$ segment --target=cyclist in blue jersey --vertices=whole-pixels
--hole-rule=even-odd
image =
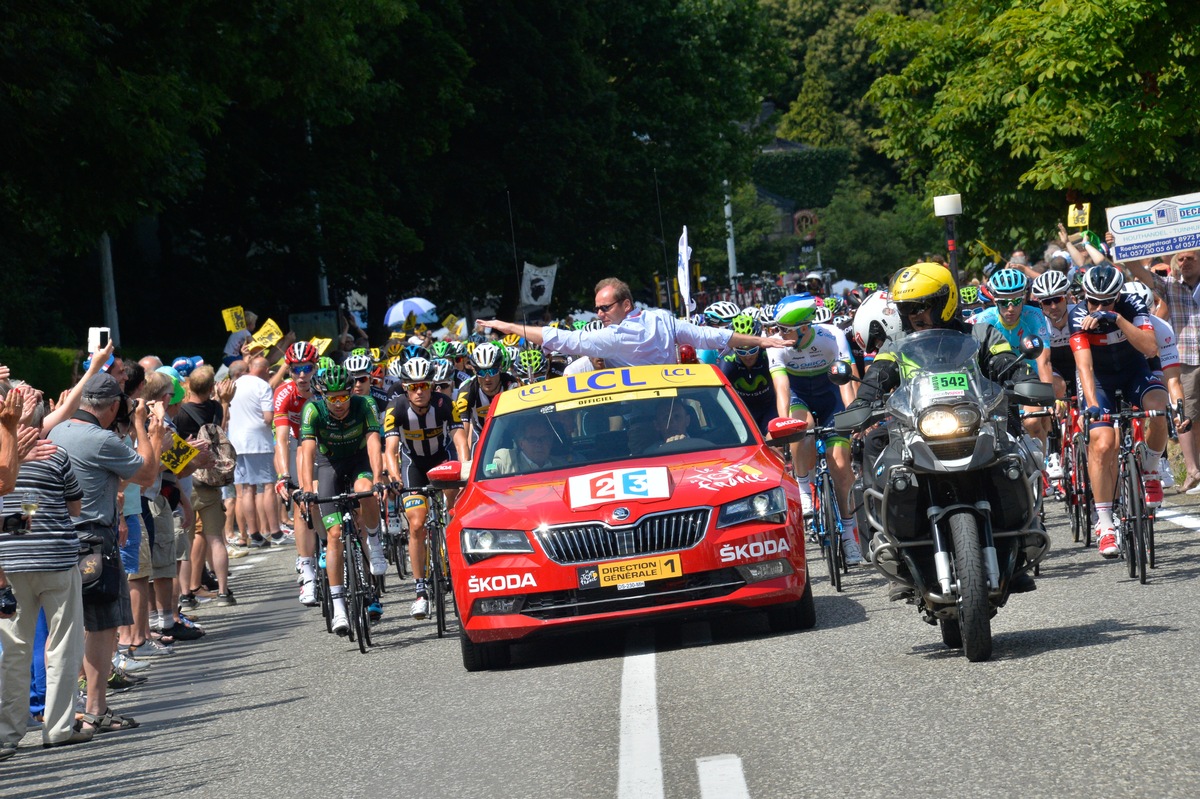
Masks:
[[[1049,333],[1045,317],[1040,309],[1029,306],[1026,302],[1028,282],[1024,273],[1015,269],[1007,268],[995,271],[987,281],[987,286],[996,304],[975,314],[973,321],[976,325],[987,324],[1000,332],[1016,352],[1020,352],[1022,339],[1037,337],[1042,342],[1043,350],[1032,363],[1036,369],[1039,380],[1052,384],[1053,374],[1050,362]],[[1051,420],[1043,416],[1023,420],[1025,431],[1039,443],[1044,454]],[[1038,411],[1042,409],[1034,407],[1028,410]]]
[[[705,309],[704,318],[707,326],[725,329],[730,328],[732,321],[740,312],[739,308],[734,303],[727,301],[719,301],[710,305]],[[698,362],[717,366],[723,358],[731,353],[730,349],[721,350],[699,349],[697,353]]]
[[[1120,409],[1114,395],[1119,389],[1127,402],[1146,410],[1165,411],[1168,395],[1162,384],[1152,373],[1147,359],[1157,355],[1156,337],[1145,302],[1137,294],[1121,294],[1124,281],[1122,273],[1113,265],[1101,264],[1088,270],[1082,278],[1085,302],[1077,305],[1070,315],[1071,345],[1075,355],[1079,388],[1089,416],[1114,413]],[[1098,550],[1104,558],[1115,558],[1119,554],[1112,514],[1116,477],[1117,442],[1112,422],[1089,421],[1088,463],[1098,520],[1094,529]],[[1161,478],[1157,454],[1166,446],[1167,432],[1165,417],[1147,419],[1146,434],[1148,453],[1143,463],[1144,489],[1148,499],[1161,498]]]

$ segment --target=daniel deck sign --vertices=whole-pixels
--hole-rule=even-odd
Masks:
[[[1200,193],[1185,195],[1106,209],[1109,229],[1114,235],[1114,261],[1126,261],[1163,255],[1200,248]]]

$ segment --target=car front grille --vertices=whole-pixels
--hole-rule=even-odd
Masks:
[[[696,508],[645,516],[632,526],[612,527],[601,522],[567,525],[533,531],[536,537],[549,558],[558,564],[569,565],[687,549],[694,546],[702,540],[707,529],[711,508]]]

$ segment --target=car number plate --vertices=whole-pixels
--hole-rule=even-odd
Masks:
[[[610,587],[627,585],[671,578],[681,576],[683,572],[680,554],[639,558],[603,563],[579,569],[579,588]]]

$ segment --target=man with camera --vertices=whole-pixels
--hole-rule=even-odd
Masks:
[[[147,488],[153,483],[160,468],[159,458],[165,429],[143,402],[132,403],[122,392],[112,375],[102,373],[89,378],[83,389],[80,409],[67,421],[50,431],[50,441],[67,451],[76,478],[83,492],[81,507],[76,526],[82,540],[95,542],[106,553],[119,546],[117,492],[120,480],[129,480]],[[126,729],[137,725],[133,719],[115,715],[107,705],[107,683],[116,646],[117,627],[132,624],[126,576],[118,561],[116,570],[119,581],[117,596],[85,597],[83,612],[85,634],[83,668],[87,686],[85,724],[67,740],[50,743],[69,743],[90,738],[92,733],[100,729]],[[120,419],[131,416],[138,432],[136,453],[109,429]]]

